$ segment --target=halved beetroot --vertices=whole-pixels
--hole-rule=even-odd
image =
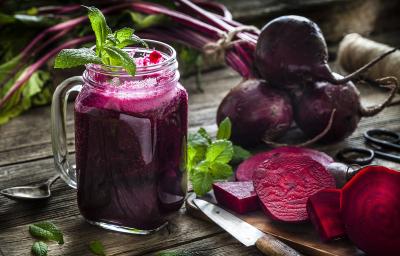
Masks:
[[[342,188],[341,205],[341,209],[344,223],[347,235],[355,244],[359,248],[369,255],[400,255],[400,173],[385,167],[379,166],[367,166],[360,171]]]
[[[328,241],[337,238],[345,236],[345,230],[341,215],[340,208],[340,201],[341,191],[338,189],[324,189],[309,197],[307,204],[307,212],[310,219],[320,236],[323,241]]]
[[[241,214],[253,211],[259,209],[259,201],[256,193],[254,190],[253,184],[250,180],[246,182],[217,182],[213,184],[214,193],[218,203]]]
[[[260,164],[254,173],[253,180],[255,189],[260,200],[264,212],[274,220],[289,222],[301,222],[307,220],[308,216],[306,208],[307,201],[310,196],[325,188],[335,188],[335,181],[332,175],[326,170],[324,166],[307,156],[297,155],[289,155],[272,158]]]
[[[243,162],[239,165],[236,171],[236,179],[239,181],[251,181],[255,170],[261,163],[274,157],[278,157],[282,155],[290,155],[288,154],[307,156],[311,157],[314,160],[320,163],[325,167],[331,163],[334,162],[332,158],[326,154],[322,152],[313,149],[296,147],[292,146],[286,147],[281,147],[268,151],[257,154],[249,158]]]

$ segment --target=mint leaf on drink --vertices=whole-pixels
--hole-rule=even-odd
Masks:
[[[230,139],[231,133],[231,129],[232,125],[230,120],[229,118],[225,118],[219,125],[217,133],[217,139]]]
[[[54,68],[69,68],[91,63],[94,64],[101,64],[119,66],[123,67],[128,74],[134,76],[136,71],[136,64],[134,59],[125,51],[121,49],[131,45],[140,44],[146,47],[148,46],[144,41],[134,34],[134,30],[130,28],[124,28],[117,30],[114,34],[107,24],[105,17],[100,10],[94,7],[89,7],[83,6],[88,9],[88,16],[96,38],[96,51],[87,48],[75,49],[63,49],[56,57]]]
[[[62,232],[52,223],[47,221],[43,221],[43,222],[36,223],[31,225],[29,225],[29,231],[32,236],[36,238],[48,241],[49,240],[58,242],[60,244],[64,244],[64,241]]]
[[[110,58],[111,62],[112,65],[116,65],[124,67],[128,74],[134,76],[136,71],[136,64],[134,59],[130,57],[128,53],[125,51],[114,46],[105,46],[104,49]]]
[[[101,51],[105,42],[107,38],[108,34],[111,34],[111,30],[108,26],[106,22],[106,20],[104,16],[100,10],[94,7],[91,7],[83,6],[88,9],[88,16],[93,30],[95,34],[96,40],[96,53],[101,56]]]
[[[39,242],[35,242],[32,246],[31,251],[34,256],[47,256],[48,251],[48,247],[47,244],[41,241],[37,241]]]
[[[100,240],[93,240],[95,241],[91,241],[89,245],[89,248],[92,253],[99,256],[106,256],[104,247]]]
[[[91,63],[96,64],[103,64],[102,59],[96,55],[96,54],[93,50],[86,48],[82,48],[78,49],[64,49],[60,51],[55,60],[54,68],[69,68]]]

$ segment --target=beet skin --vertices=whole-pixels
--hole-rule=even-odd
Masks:
[[[253,211],[259,209],[259,200],[257,195],[254,189],[253,184],[250,180],[246,182],[217,182],[213,184],[213,191],[218,203],[240,214],[242,214]]]
[[[331,73],[328,64],[328,55],[326,43],[322,33],[317,24],[310,20],[304,17],[291,15],[293,16],[283,16],[275,19],[266,24],[262,29],[257,43],[255,55],[255,64],[261,76],[274,86],[281,88],[291,88],[308,81],[314,81],[320,78],[331,77]]]
[[[332,175],[318,162],[307,156],[292,156],[273,158],[260,164],[253,176],[254,187],[261,202],[262,207],[267,216],[274,220],[286,222],[302,222],[308,219],[306,205],[308,198],[323,189],[330,188],[335,188],[335,181]]]
[[[232,123],[232,132],[231,139],[233,143],[245,146],[253,146],[260,143],[264,137],[270,140],[274,139],[284,134],[290,127],[293,119],[291,103],[289,97],[284,93],[273,88],[258,80],[246,80],[235,87],[225,96],[220,105],[217,112],[217,122],[218,124],[228,117]]]
[[[251,181],[253,176],[254,172],[261,163],[274,157],[279,157],[283,156],[285,157],[289,155],[297,155],[308,156],[321,164],[326,167],[333,162],[332,158],[323,152],[307,148],[303,148],[291,146],[286,147],[279,147],[275,149],[268,151],[259,153],[249,158],[244,161],[237,167],[235,175],[236,176],[236,180],[241,181]]]
[[[309,197],[307,204],[307,212],[310,219],[319,234],[322,241],[328,241],[345,236],[345,230],[340,210],[340,201],[341,191],[337,189],[324,189]]]
[[[367,166],[358,172],[342,189],[341,204],[341,209],[344,223],[347,235],[354,244],[369,255],[386,255],[390,256],[399,255],[400,247],[400,173],[382,166]]]
[[[331,128],[323,138],[321,138],[320,142],[328,143],[340,141],[352,134],[356,128],[361,118],[360,107],[360,99],[359,92],[352,82],[349,82],[345,84],[336,85],[326,82],[316,82],[313,86],[309,86],[306,88],[294,109],[295,113],[295,120],[298,125],[307,136],[313,137],[321,133],[326,128],[334,108],[336,110]]]

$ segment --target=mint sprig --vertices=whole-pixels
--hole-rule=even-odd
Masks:
[[[60,51],[55,60],[54,68],[69,68],[92,63],[93,64],[99,64],[119,66],[123,67],[129,75],[135,76],[136,66],[135,61],[127,52],[122,49],[130,45],[140,44],[146,47],[148,46],[144,41],[134,34],[134,30],[130,28],[124,28],[117,30],[114,34],[109,27],[103,14],[100,10],[94,7],[88,7],[84,6],[88,11],[88,15],[93,32],[94,31],[96,39],[96,51],[87,48],[73,49],[64,49]]]
[[[194,191],[197,195],[202,196],[211,190],[213,182],[217,180],[225,180],[233,175],[233,170],[231,165],[233,158],[237,162],[250,156],[250,152],[244,149],[239,146],[233,145],[229,139],[231,135],[231,123],[228,117],[222,122],[220,124],[217,134],[217,139],[213,141],[204,128],[200,128],[197,132],[189,135],[188,142],[188,158],[187,167]]]

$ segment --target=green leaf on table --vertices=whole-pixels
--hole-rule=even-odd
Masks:
[[[91,63],[97,64],[101,64],[103,63],[100,57],[98,57],[94,51],[88,48],[82,48],[78,49],[63,49],[57,56],[55,60],[54,68],[69,68]]]
[[[48,247],[47,244],[41,241],[36,241],[32,246],[31,251],[34,256],[47,256],[48,251]]]
[[[96,40],[96,53],[99,55],[103,46],[106,41],[108,33],[109,34],[111,34],[111,30],[108,26],[106,22],[106,20],[104,16],[100,10],[94,7],[91,7],[83,6],[88,9],[88,16],[93,30],[95,34]]]
[[[159,14],[157,14],[145,15],[141,13],[128,11],[129,14],[134,25],[137,30],[140,30],[159,25],[165,25],[166,22],[168,22],[168,18],[166,16]]]
[[[105,46],[104,49],[110,58],[111,62],[112,65],[116,65],[121,66],[125,69],[128,74],[133,75],[135,74],[136,70],[136,65],[135,61],[132,57],[131,58],[127,52],[114,46]]]
[[[233,146],[231,142],[227,140],[215,140],[208,148],[206,154],[206,160],[212,162],[228,163],[231,159],[233,155]]]
[[[224,139],[229,140],[231,135],[231,129],[232,125],[230,120],[227,116],[219,125],[217,133],[217,139]]]
[[[95,240],[90,242],[89,247],[90,250],[93,254],[101,256],[105,256],[105,249],[102,243],[98,240]]]
[[[242,146],[233,145],[233,148],[234,152],[231,161],[231,163],[236,164],[238,164],[243,161],[250,157],[252,154],[247,150],[241,147]]]
[[[32,236],[39,239],[55,241],[59,243],[60,244],[64,244],[64,241],[62,232],[52,223],[48,221],[44,221],[42,222],[37,223],[30,225],[29,226],[29,231]]]

